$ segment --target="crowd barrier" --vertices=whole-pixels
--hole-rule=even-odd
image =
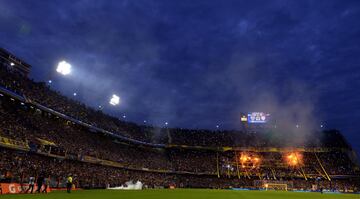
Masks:
[[[0,183],[0,193],[3,194],[18,194],[22,193],[23,194],[30,193],[30,191],[28,192],[25,191],[28,190],[29,186],[28,184],[21,184],[23,185],[16,183]],[[33,193],[35,193],[37,189],[37,185],[35,185],[33,191]],[[47,191],[48,193],[52,191],[51,190],[48,186]],[[41,192],[43,189],[42,187],[42,189]]]

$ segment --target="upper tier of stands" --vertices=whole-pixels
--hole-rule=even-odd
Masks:
[[[316,132],[316,136],[311,136],[306,138],[306,142],[300,143],[294,143],[291,137],[279,136],[276,131],[271,131],[266,134],[249,131],[221,131],[197,130],[174,128],[161,128],[157,127],[140,125],[130,122],[126,122],[105,114],[101,111],[88,107],[81,103],[68,98],[62,95],[58,92],[52,90],[44,83],[35,82],[14,71],[7,65],[0,63],[0,91],[6,93],[38,108],[77,123],[98,132],[106,133],[113,136],[132,142],[159,147],[164,147],[167,145],[181,145],[211,147],[328,147],[351,148],[341,134],[341,133],[335,130],[320,132]]]

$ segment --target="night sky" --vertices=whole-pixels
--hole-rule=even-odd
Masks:
[[[113,1],[85,0],[37,0],[0,0],[0,45],[32,65],[31,77],[37,81],[52,81],[51,87],[70,97],[94,107],[103,106],[105,112],[125,120],[141,123],[145,120],[150,124],[163,125],[166,121],[172,127],[215,129],[217,124],[222,129],[240,129],[240,114],[252,111],[264,111],[272,114],[278,123],[299,124],[307,129],[315,127],[334,128],[340,129],[355,148],[360,152],[360,137],[358,124],[360,117],[360,0],[353,0],[271,1],[189,0],[174,1],[166,0],[117,0]],[[72,75],[65,77],[55,73],[57,62],[65,60],[73,65]],[[112,93],[121,96],[121,104],[115,108],[107,104]]]

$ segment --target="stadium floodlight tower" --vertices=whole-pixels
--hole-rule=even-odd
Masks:
[[[120,102],[120,97],[114,94],[113,93],[111,100],[110,98],[109,104],[115,106],[119,104]]]
[[[71,68],[72,66],[68,63],[66,61],[62,61],[60,62],[59,62],[56,70],[57,72],[63,75],[69,75],[71,72]]]

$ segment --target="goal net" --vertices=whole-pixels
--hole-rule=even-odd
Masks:
[[[267,190],[280,190],[287,191],[288,189],[288,185],[286,184],[270,183],[266,183],[265,185],[264,183],[264,188]]]

